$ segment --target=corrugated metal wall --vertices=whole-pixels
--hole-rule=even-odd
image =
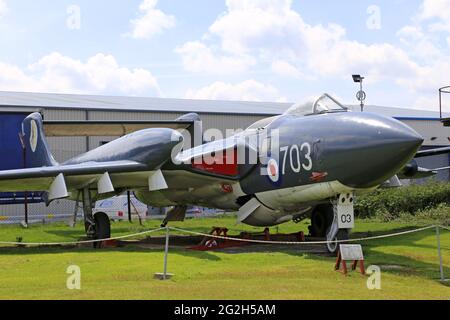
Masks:
[[[445,146],[449,145],[450,129],[442,125],[440,121],[436,120],[405,120],[401,121],[408,125],[414,129],[424,137],[424,146]]]

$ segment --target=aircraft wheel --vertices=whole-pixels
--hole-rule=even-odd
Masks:
[[[322,205],[318,205],[313,211],[311,217],[311,223],[310,232],[311,236],[316,237],[326,237],[327,230],[331,225],[333,221],[334,211],[333,213],[333,208],[331,204],[326,204]]]
[[[333,254],[336,253],[338,251],[339,245],[337,242],[337,241],[348,240],[349,238],[349,230],[347,229],[340,229],[335,237],[334,236],[333,242],[327,243],[327,250],[330,251],[328,252]]]
[[[107,239],[111,237],[111,233],[110,220],[107,214],[100,212],[99,212],[94,215],[95,225],[95,233],[96,239]],[[101,248],[101,242],[95,242],[94,244],[94,248]]]

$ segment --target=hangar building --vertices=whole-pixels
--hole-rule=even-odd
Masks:
[[[180,99],[107,96],[8,92],[0,92],[0,148],[2,155],[0,159],[0,170],[21,168],[23,163],[19,135],[21,121],[31,112],[40,111],[46,120],[173,120],[189,112],[197,112],[203,121],[203,129],[215,128],[224,131],[228,129],[244,129],[260,119],[282,113],[290,107],[292,103],[192,100]],[[441,124],[438,112],[390,107],[374,106],[366,106],[365,111],[377,113],[393,117],[412,127],[425,138],[424,147],[448,146],[450,142],[450,130]],[[111,141],[115,137],[59,137],[57,138],[48,138],[51,149],[57,161],[63,161],[94,148],[107,141]],[[35,216],[54,214],[73,214],[74,202],[63,200],[53,202],[49,208],[40,203],[30,205],[30,214]],[[2,216],[23,215],[23,196],[11,194],[0,194],[0,221]],[[428,168],[434,168],[450,166],[450,159],[448,155],[420,159],[419,165]],[[449,181],[449,171],[439,172],[439,179]],[[39,197],[34,194],[30,201],[39,201]],[[355,111],[359,111],[359,106],[351,107]]]

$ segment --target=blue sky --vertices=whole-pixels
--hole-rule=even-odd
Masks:
[[[355,103],[356,86],[351,81],[351,73],[363,73],[367,78],[368,103],[436,110],[438,86],[450,85],[450,0],[385,0],[381,1],[283,0],[131,0],[56,1],[46,0],[0,0],[0,90],[151,96],[183,98],[273,101],[301,101],[326,91],[349,103]]]

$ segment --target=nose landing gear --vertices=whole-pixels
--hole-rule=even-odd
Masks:
[[[309,229],[311,236],[316,237],[324,238],[328,241],[327,248],[330,253],[336,253],[339,247],[338,242],[340,241],[349,239],[349,231],[354,227],[353,194],[341,194],[339,197],[328,204],[322,204],[317,206],[313,211],[311,217],[311,221],[312,223]]]

